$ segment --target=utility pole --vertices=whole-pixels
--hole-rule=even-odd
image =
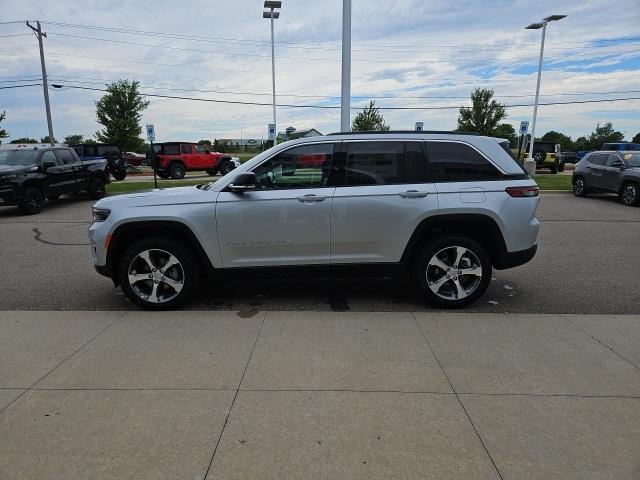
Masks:
[[[351,0],[343,0],[343,14],[342,37],[342,62],[341,85],[341,131],[346,132],[350,130],[350,92],[351,70]]]
[[[39,45],[42,74],[42,81],[45,104],[46,113],[49,137],[51,146],[53,146],[55,142],[53,132],[51,115],[48,88],[46,68],[42,38],[47,36],[41,29],[41,25],[39,21],[36,21],[37,28],[33,26],[27,21],[26,25],[35,32],[38,39]]]

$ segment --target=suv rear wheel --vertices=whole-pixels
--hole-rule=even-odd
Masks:
[[[178,243],[163,237],[153,237],[148,239],[140,240],[129,247],[120,258],[118,266],[118,276],[124,293],[133,303],[150,310],[162,310],[174,308],[181,304],[196,290],[199,280],[199,271],[194,256]]]
[[[183,164],[178,162],[176,162],[170,165],[169,172],[171,178],[176,179],[180,179],[184,178],[186,170]]]
[[[221,165],[219,169],[219,171],[221,175],[225,175],[230,172],[235,168],[234,164],[229,160],[225,160]]]
[[[416,266],[417,280],[422,292],[429,303],[443,308],[461,308],[474,302],[483,295],[489,284],[492,273],[491,261],[485,249],[473,239],[462,236],[447,236],[436,240],[424,247],[418,256]]]

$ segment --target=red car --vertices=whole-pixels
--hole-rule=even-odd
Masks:
[[[168,142],[153,145],[155,153],[155,168],[158,175],[162,178],[168,178],[179,179],[184,178],[186,171],[205,171],[210,175],[215,175],[218,173],[224,175],[238,166],[238,163],[227,154],[213,152],[209,152],[205,146],[194,143],[178,142]]]
[[[124,160],[126,165],[129,165],[137,167],[142,166],[146,160],[146,156],[144,155],[133,152],[126,152],[121,155]]]

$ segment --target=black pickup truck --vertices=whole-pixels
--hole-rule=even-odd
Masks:
[[[24,145],[18,146],[8,145],[0,147],[0,205],[17,205],[24,214],[35,214],[40,212],[45,204],[45,199],[54,200],[63,194],[87,191],[92,199],[101,199],[105,194],[105,186],[108,182],[107,163],[106,159],[81,161],[74,149],[63,146],[33,145]]]

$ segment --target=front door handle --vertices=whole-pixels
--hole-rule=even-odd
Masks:
[[[404,192],[399,193],[400,196],[404,198],[423,198],[427,196],[428,192],[413,190],[409,190]]]
[[[326,200],[326,196],[320,195],[311,194],[307,194],[307,195],[298,196],[297,198],[300,202],[304,203],[319,202]]]

